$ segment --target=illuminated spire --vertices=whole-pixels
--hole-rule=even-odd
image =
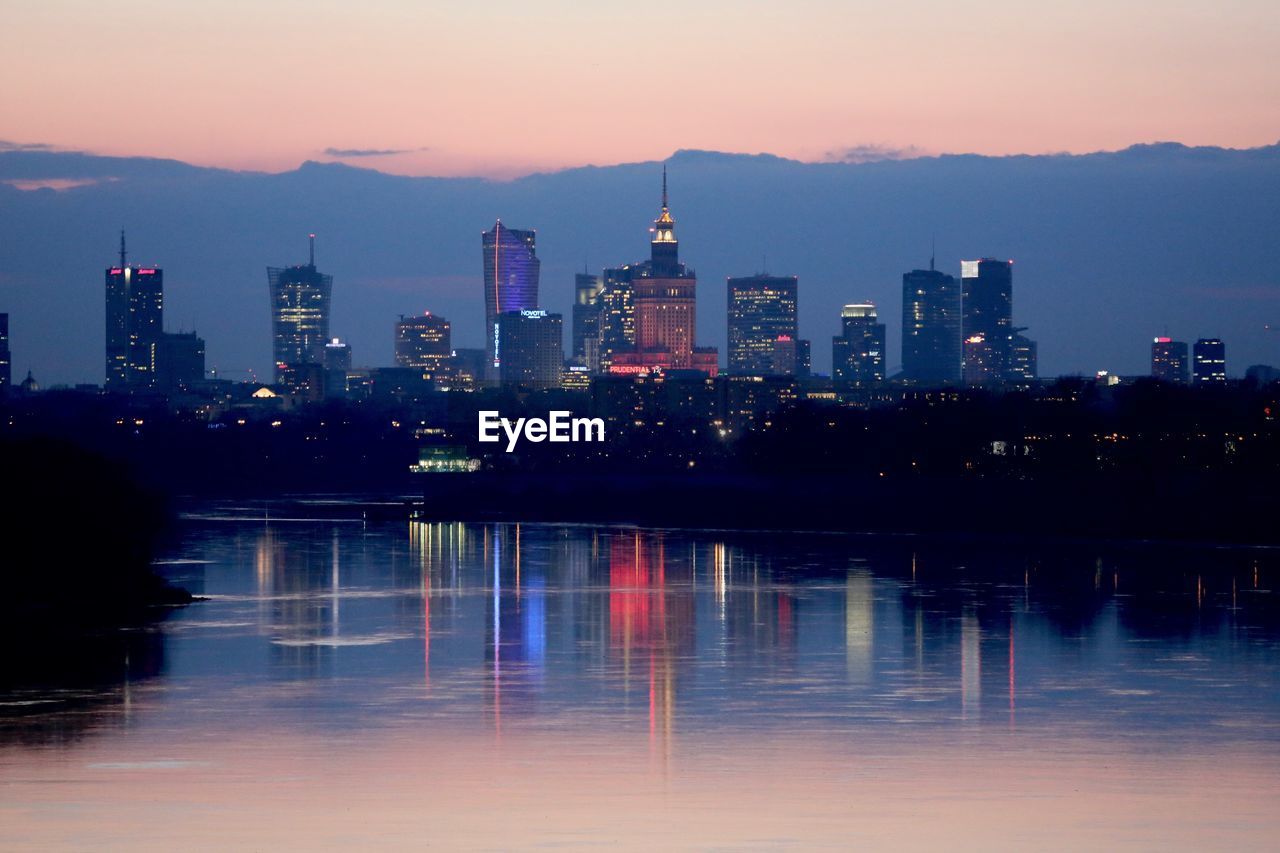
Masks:
[[[665,212],[668,208],[667,174],[666,166],[664,162],[663,169],[662,196],[662,202],[661,207]]]

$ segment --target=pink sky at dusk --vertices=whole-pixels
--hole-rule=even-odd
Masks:
[[[0,139],[108,154],[172,157],[204,165],[278,171],[311,159],[339,159],[402,174],[510,176],[542,169],[662,158],[679,147],[771,153],[808,161],[858,146],[992,154],[1113,149],[1155,140],[1246,148],[1280,141],[1280,6],[1272,0],[1079,0],[1069,3],[823,0],[629,3],[559,0],[473,3],[409,0],[180,3],[139,0],[105,4],[83,0],[26,0],[8,6],[0,72]],[[403,151],[397,154],[336,158],[325,149]]]

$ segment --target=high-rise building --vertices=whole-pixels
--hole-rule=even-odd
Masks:
[[[612,362],[612,358],[615,353],[632,351],[635,346],[635,325],[634,290],[631,282],[633,269],[630,265],[606,270],[602,273],[601,290],[598,299],[600,307],[598,356],[599,370],[607,372]]]
[[[272,313],[273,349],[276,382],[283,383],[289,377],[307,373],[288,368],[307,364],[323,366],[325,346],[330,342],[329,332],[332,286],[332,276],[320,273],[315,266],[315,235],[311,233],[308,264],[267,269]]]
[[[487,352],[484,348],[455,348],[448,364],[447,372],[450,388],[462,390],[474,390],[475,386],[483,381],[489,359]]]
[[[768,364],[764,370],[746,372],[739,375],[761,375],[796,376],[799,372],[799,356],[797,339],[789,335],[779,335],[772,344]]]
[[[633,351],[611,354],[610,371],[631,372],[651,370],[693,369],[715,374],[719,357],[713,348],[700,348],[695,345],[696,315],[696,273],[679,261],[676,225],[668,204],[666,172],[664,167],[661,211],[652,228],[651,255],[649,260],[631,268],[632,299],[635,317],[635,342]]]
[[[1198,386],[1224,385],[1227,380],[1225,365],[1225,346],[1222,340],[1217,338],[1203,338],[1196,341],[1193,348],[1193,383]]]
[[[4,393],[11,385],[11,357],[9,343],[9,314],[0,312],[0,394]]]
[[[540,269],[540,261],[536,255],[536,231],[506,228],[498,219],[491,230],[482,233],[482,247],[485,295],[486,345],[487,360],[490,370],[490,378],[499,378],[501,374],[498,356],[497,318],[500,313],[537,310]]]
[[[561,386],[563,362],[562,315],[550,314],[543,310],[502,311],[497,317],[497,362],[500,366],[499,378],[503,384],[523,386],[531,388],[552,388]]]
[[[395,361],[398,366],[416,368],[434,377],[447,368],[448,362],[452,355],[451,324],[447,319],[427,311],[420,315],[401,316],[395,327]]]
[[[790,341],[793,354],[798,336],[797,306],[798,280],[797,276],[774,276],[760,274],[749,277],[729,278],[727,284],[728,320],[728,369],[731,373],[744,375],[773,373],[777,341]],[[783,371],[786,375],[795,375],[797,361],[792,357],[790,369]]]
[[[811,348],[811,341],[807,339],[796,339],[796,376],[800,378],[810,378],[812,371]]]
[[[120,240],[120,264],[106,269],[105,280],[106,354],[106,387],[111,390],[148,389],[155,387],[156,361],[163,325],[163,271],[155,267],[128,266],[124,231]]]
[[[575,277],[575,299],[572,310],[572,342],[571,355],[576,365],[588,367],[590,372],[594,372],[598,369],[602,305],[600,298],[603,285],[601,277],[587,273],[577,273]]]
[[[329,398],[345,398],[348,392],[347,377],[352,367],[352,353],[350,345],[343,342],[338,338],[334,338],[324,347],[324,397]]]
[[[1008,381],[1019,383],[1027,383],[1034,382],[1038,377],[1038,345],[1035,341],[1021,334],[1025,329],[1015,327],[1010,346],[1010,361],[1007,377]]]
[[[961,376],[962,364],[962,336],[961,289],[955,278],[936,270],[931,260],[929,270],[914,270],[903,275],[902,333],[902,378],[913,383],[931,386],[958,382]]]
[[[861,386],[872,385],[884,381],[884,361],[886,326],[878,322],[876,305],[868,302],[845,305],[841,312],[842,334],[833,338],[833,378],[838,381],[851,383]]]
[[[963,353],[965,358],[982,356],[982,365],[965,366],[966,383],[970,376],[982,376],[982,382],[976,384],[1001,383],[1010,378],[1013,330],[1012,323],[1012,262],[985,258],[978,260],[961,262],[962,316],[962,336],[965,342]]]
[[[174,393],[191,390],[204,380],[205,372],[205,342],[194,332],[163,333],[158,341],[154,384],[157,389],[166,393]]]
[[[1151,349],[1151,374],[1153,378],[1166,382],[1180,384],[1187,384],[1189,380],[1188,346],[1185,342],[1173,341],[1169,336],[1155,337]]]

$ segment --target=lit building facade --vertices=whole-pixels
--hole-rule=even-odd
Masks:
[[[1193,347],[1193,362],[1192,379],[1196,386],[1208,386],[1225,385],[1227,381],[1225,365],[1225,346],[1222,340],[1217,338],[1203,338],[1196,341]]]
[[[886,330],[885,324],[879,323],[876,306],[869,302],[845,305],[841,312],[842,334],[833,338],[833,378],[838,381],[863,386],[873,385],[883,381],[885,377],[884,361]]]
[[[1036,381],[1038,377],[1038,346],[1035,341],[1021,334],[1022,329],[1015,329],[1010,348],[1010,361],[1007,380],[1017,383],[1030,383]]]
[[[1009,378],[1012,358],[1012,340],[1014,333],[1012,321],[1012,262],[984,258],[979,260],[961,262],[962,317],[963,356],[967,360],[972,352],[977,358],[980,350],[984,364],[971,366],[966,362],[964,372],[968,384],[1000,383]],[[969,375],[985,377],[982,383],[971,383]]]
[[[765,374],[781,372],[788,375],[796,374],[795,348],[798,336],[797,305],[798,277],[759,275],[727,279],[728,371],[734,374]],[[787,369],[779,371],[775,368],[775,352],[779,341],[791,342],[792,357]]]
[[[449,320],[428,311],[420,315],[401,316],[395,327],[395,361],[397,366],[416,368],[434,377],[446,369],[452,355],[451,326]]]
[[[352,368],[352,351],[350,345],[334,337],[329,343],[325,345],[323,362],[324,370],[324,397],[329,398],[345,398],[348,393],[347,377]]]
[[[718,355],[713,348],[700,348],[695,346],[696,312],[696,273],[679,261],[676,225],[668,204],[665,168],[661,211],[653,226],[650,260],[631,269],[632,296],[635,319],[635,342],[632,351],[615,353],[610,356],[610,372],[632,373],[652,370],[693,369],[715,374],[718,369]]]
[[[635,349],[635,321],[634,290],[631,283],[633,269],[630,265],[606,270],[602,274],[601,289],[598,299],[600,308],[598,323],[598,370],[608,372],[614,354]]]
[[[1151,350],[1151,376],[1157,380],[1177,384],[1188,384],[1189,378],[1188,345],[1184,342],[1175,341],[1166,336],[1154,338]]]
[[[120,264],[106,269],[105,278],[105,377],[107,390],[144,390],[154,388],[156,383],[156,369],[163,326],[163,270],[152,267],[130,266],[127,262],[125,236],[122,231],[120,245]]]
[[[562,315],[535,310],[501,312],[495,321],[498,329],[496,357],[500,367],[499,379],[504,384],[538,389],[560,387],[563,377],[563,344]]]
[[[601,277],[587,273],[577,273],[575,277],[575,300],[572,308],[571,357],[577,365],[586,367],[593,372],[598,370],[599,360],[602,304],[600,298],[603,285]]]
[[[903,275],[902,333],[902,378],[916,384],[930,386],[957,383],[961,379],[962,363],[962,305],[960,285],[954,277],[935,270],[932,263],[929,270],[914,270]]]
[[[314,233],[311,237],[308,264],[279,268],[269,267],[267,271],[272,315],[273,353],[276,382],[287,384],[286,380],[307,372],[289,368],[304,365],[323,365],[325,347],[329,342],[332,283],[332,276],[320,273],[315,266]]]
[[[511,229],[498,220],[490,230],[482,233],[482,249],[485,297],[486,349],[489,378],[500,378],[497,319],[501,313],[537,310],[540,273],[540,261],[536,255],[536,231]]]

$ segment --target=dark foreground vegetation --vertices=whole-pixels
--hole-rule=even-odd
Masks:
[[[590,391],[439,393],[410,397],[210,411],[187,410],[154,400],[56,392],[5,402],[0,427],[8,436],[58,436],[118,464],[147,488],[198,498],[227,496],[272,498],[307,493],[422,495],[427,517],[608,521],[771,529],[819,529],[952,535],[1193,540],[1273,544],[1280,541],[1280,432],[1276,386],[1197,389],[1146,382],[1110,387],[1079,379],[1002,395],[982,391],[890,389],[818,400],[793,383],[742,383],[673,378],[662,382],[601,382]],[[492,409],[511,419],[562,410],[605,420],[603,443],[520,443],[514,452],[477,440],[477,414]],[[432,446],[481,465],[477,473],[409,474],[421,451]],[[81,520],[89,514],[85,500],[59,489],[55,506]]]
[[[162,497],[135,485],[124,466],[62,440],[44,438],[0,440],[0,460],[9,499],[0,519],[4,558],[0,559],[0,637],[6,650],[0,669],[0,694],[5,700],[0,718],[0,737],[9,731],[5,717],[49,711],[50,687],[59,704],[77,708],[84,713],[60,719],[53,731],[20,726],[21,736],[57,739],[71,735],[101,707],[118,705],[108,697],[125,683],[158,673],[162,665],[162,642],[153,626],[171,607],[192,601],[188,592],[170,586],[152,570],[151,561],[168,528],[168,509]],[[26,704],[28,694],[44,697],[39,704]]]

